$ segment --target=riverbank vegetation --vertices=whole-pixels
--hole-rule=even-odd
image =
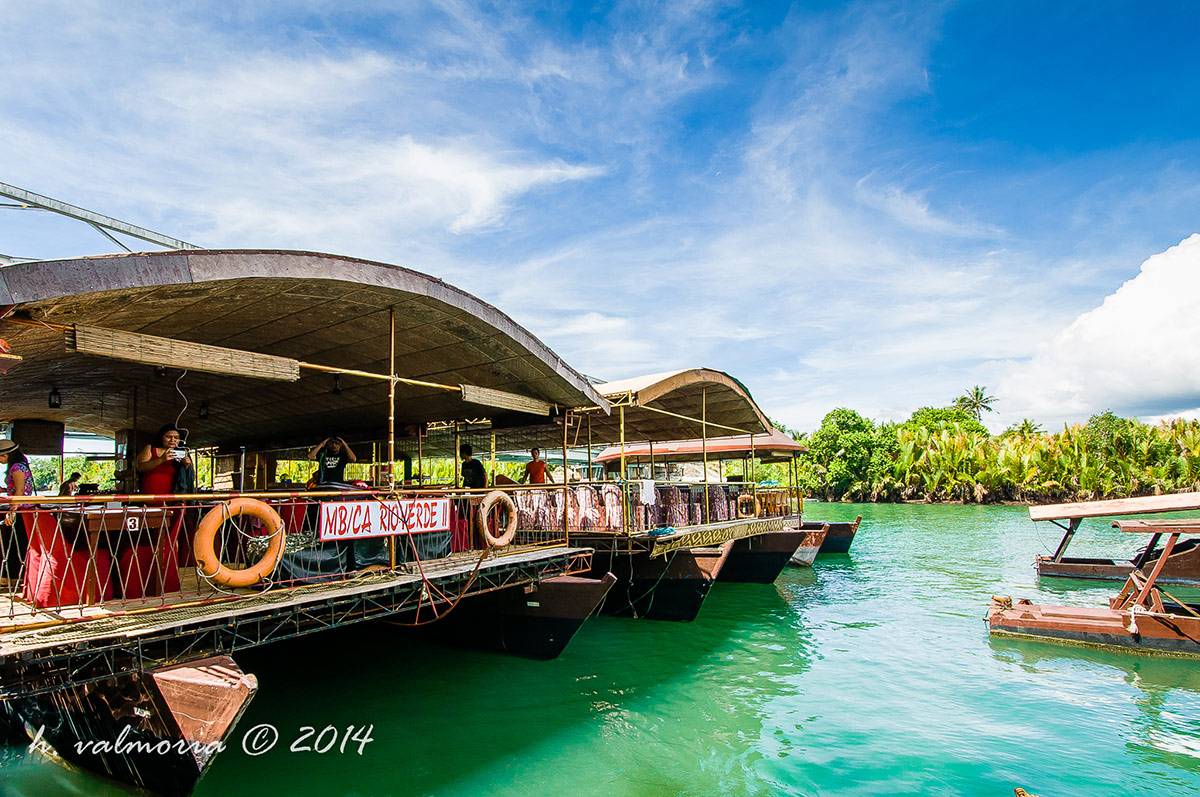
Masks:
[[[1178,419],[1153,426],[1107,412],[1094,415],[1087,421],[1049,434],[1027,419],[994,436],[980,423],[979,414],[992,408],[983,388],[969,393],[947,408],[921,408],[903,423],[875,423],[850,409],[840,408],[828,413],[815,433],[796,437],[810,448],[799,460],[799,481],[808,496],[829,500],[884,502],[908,501],[992,503],[1009,501],[1033,503],[1104,499],[1200,490],[1200,422]]]

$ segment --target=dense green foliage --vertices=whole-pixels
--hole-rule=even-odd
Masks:
[[[830,412],[809,441],[809,453],[801,458],[800,481],[807,495],[827,500],[892,501],[1036,502],[1086,500],[1200,490],[1200,422],[1179,420],[1152,426],[1106,412],[1092,416],[1086,424],[1070,426],[1052,435],[1028,419],[993,437],[961,402],[947,409],[923,408],[902,424],[885,423],[877,426],[854,411],[842,408]]]

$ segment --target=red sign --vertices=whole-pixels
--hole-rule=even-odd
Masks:
[[[319,539],[325,541],[355,539],[400,534],[408,534],[437,531],[448,531],[450,527],[450,502],[448,498],[417,498],[380,501],[351,501],[322,503],[320,507]]]

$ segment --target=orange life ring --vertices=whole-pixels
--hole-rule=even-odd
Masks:
[[[509,495],[502,491],[495,490],[488,493],[483,499],[479,506],[479,516],[480,526],[484,539],[490,547],[503,547],[511,543],[515,537],[517,526],[517,513],[515,504]],[[503,503],[508,512],[508,523],[503,533],[498,537],[493,536],[488,527],[488,515],[497,502]]]
[[[737,500],[737,514],[739,518],[758,517],[760,509],[759,502],[755,496],[748,494],[741,494]],[[744,509],[743,504],[749,501],[749,510]]]
[[[274,571],[282,555],[286,533],[280,515],[266,503],[252,498],[235,498],[227,502],[219,503],[207,512],[200,522],[195,535],[193,546],[198,572],[218,585],[226,587],[247,587],[255,585]],[[226,520],[242,515],[249,515],[265,523],[270,530],[270,540],[266,553],[258,562],[244,569],[233,569],[223,565],[215,551],[216,534]]]

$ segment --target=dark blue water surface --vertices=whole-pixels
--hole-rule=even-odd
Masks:
[[[697,621],[685,624],[592,618],[558,661],[536,662],[443,648],[379,625],[364,625],[240,653],[239,664],[260,678],[260,692],[196,794],[466,795],[491,794],[587,795],[876,794],[1011,795],[1017,785],[1039,795],[1200,794],[1200,662],[989,638],[982,618],[991,594],[1008,594],[1057,603],[1099,605],[1117,585],[1036,578],[1033,555],[1053,549],[1059,535],[1053,526],[1031,524],[1023,507],[808,504],[808,519],[865,519],[850,555],[822,557],[813,569],[790,569],[773,585],[717,584]],[[31,757],[22,748],[0,747],[0,792],[6,795],[125,794],[120,788]],[[1085,524],[1072,553],[1131,553],[1132,542],[1097,521]],[[264,723],[279,729],[280,741],[270,752],[253,757],[241,749],[243,736]],[[305,725],[315,728],[308,744],[338,739],[327,753],[288,751]],[[349,726],[372,726],[370,743],[348,740],[343,753],[340,744]]]

